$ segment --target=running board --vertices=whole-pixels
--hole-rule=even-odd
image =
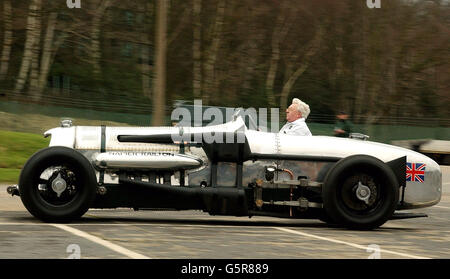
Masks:
[[[394,213],[390,219],[391,220],[408,219],[415,218],[428,217],[428,215],[423,213]]]

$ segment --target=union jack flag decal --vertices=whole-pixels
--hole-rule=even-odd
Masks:
[[[406,166],[406,181],[417,182],[423,183],[425,179],[425,169],[426,165],[425,164],[417,163],[407,163]]]

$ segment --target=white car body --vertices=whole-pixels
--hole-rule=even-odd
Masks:
[[[45,132],[45,136],[51,136],[50,146],[63,146],[78,150],[83,154],[95,165],[99,166],[99,161],[114,160],[119,161],[118,165],[112,164],[112,168],[119,168],[120,164],[133,164],[150,169],[156,169],[171,164],[192,165],[185,180],[189,184],[189,176],[208,165],[208,160],[202,149],[194,147],[187,149],[185,155],[168,158],[163,158],[161,154],[179,154],[180,150],[178,145],[132,142],[121,142],[117,139],[119,135],[156,135],[188,133],[232,133],[238,131],[242,131],[247,139],[251,154],[256,156],[260,154],[278,156],[302,158],[306,161],[327,161],[327,159],[334,161],[353,155],[360,154],[372,156],[386,163],[401,157],[405,156],[408,163],[425,164],[424,181],[407,181],[405,189],[400,188],[402,199],[397,209],[410,209],[431,206],[439,203],[441,198],[442,176],[439,165],[428,157],[417,152],[396,146],[363,140],[321,136],[296,136],[251,130],[247,129],[242,118],[238,116],[235,120],[219,125],[203,127],[104,127],[104,150],[102,150],[102,127],[76,126],[54,128]],[[105,171],[105,182],[118,183],[117,177],[113,174]],[[96,168],[98,178],[100,169]],[[125,152],[115,154],[110,152]]]

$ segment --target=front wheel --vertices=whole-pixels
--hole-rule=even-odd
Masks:
[[[19,182],[19,190],[21,199],[24,205],[31,214],[42,221],[49,222],[69,222],[82,216],[89,208],[95,198],[96,192],[96,177],[95,172],[87,159],[76,150],[65,147],[50,147],[41,150],[34,154],[26,163],[20,175]]]
[[[336,164],[328,173],[323,187],[323,205],[327,216],[337,223],[352,229],[356,229],[367,230],[376,228],[382,225],[391,217],[395,210],[399,199],[399,188],[397,180],[392,170],[385,163],[374,157],[363,155],[355,155],[343,159]]]

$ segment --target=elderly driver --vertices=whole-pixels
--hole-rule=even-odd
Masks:
[[[287,123],[280,129],[279,133],[292,135],[305,136],[312,136],[312,135],[305,121],[308,116],[310,112],[309,104],[308,105],[297,98],[294,98],[291,105],[286,109],[286,117]]]

